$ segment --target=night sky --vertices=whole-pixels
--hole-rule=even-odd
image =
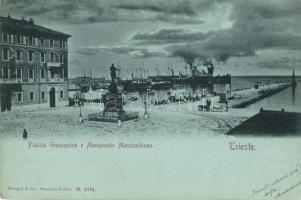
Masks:
[[[69,40],[69,67],[71,77],[88,74],[91,68],[94,77],[108,76],[109,72],[109,65],[113,62],[121,67],[121,76],[126,79],[132,73],[136,73],[143,65],[150,75],[158,73],[157,66],[161,74],[168,74],[168,66],[173,66],[176,74],[180,72],[185,73],[185,62],[193,62],[201,70],[206,62],[211,60],[216,68],[215,74],[250,75],[290,75],[294,66],[297,75],[301,75],[301,0],[295,0],[146,0],[50,0],[1,0],[0,12],[3,17],[9,15],[13,18],[33,18],[35,23],[59,31],[73,35]]]

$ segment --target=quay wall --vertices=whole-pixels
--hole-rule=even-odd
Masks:
[[[230,104],[232,108],[243,108],[260,100],[273,95],[287,88],[291,87],[291,84],[285,83],[283,84],[281,84],[274,88],[266,89],[259,90],[256,95],[250,97],[240,101],[235,101]]]

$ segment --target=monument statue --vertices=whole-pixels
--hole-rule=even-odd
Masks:
[[[116,71],[121,71],[119,69],[115,67],[113,63],[112,64],[110,67],[111,74],[111,78],[112,82],[114,82],[116,78]]]
[[[108,89],[110,94],[118,94],[118,89],[116,81],[115,83],[116,75],[116,71],[120,71],[119,69],[115,67],[113,63],[112,64],[110,67],[111,77],[111,83]]]
[[[105,96],[104,102],[105,107],[104,111],[109,112],[120,112],[123,110],[122,107],[122,97],[118,90],[117,84],[115,80],[116,80],[116,71],[119,71],[119,69],[115,67],[113,63],[112,64],[110,67],[111,78],[111,82],[108,89],[109,93]]]
[[[108,89],[108,93],[104,94],[103,93],[102,100],[104,105],[104,109],[101,113],[91,114],[88,117],[89,120],[94,121],[111,122],[120,124],[122,120],[123,121],[129,120],[136,119],[139,117],[138,113],[126,113],[123,107],[122,95],[121,91],[118,91],[118,89],[116,81],[116,71],[120,71],[119,69],[114,66],[114,64],[113,63],[110,67],[111,78],[111,82]]]

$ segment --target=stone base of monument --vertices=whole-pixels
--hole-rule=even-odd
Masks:
[[[127,112],[123,111],[117,112],[111,112],[107,111],[105,112],[92,114],[88,115],[88,120],[91,121],[103,122],[118,123],[118,120],[122,121],[121,122],[125,121],[134,120],[139,118],[139,116],[138,112]]]
[[[118,123],[119,119],[121,122],[125,121],[138,119],[139,115],[138,116],[138,112],[127,112],[123,110],[122,99],[122,95],[120,94],[108,94],[103,96],[104,102],[104,111],[100,113],[97,113],[88,115],[88,120],[91,121],[105,122]]]

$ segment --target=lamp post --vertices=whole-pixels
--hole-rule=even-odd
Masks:
[[[202,98],[202,103],[203,107],[202,105],[202,110],[204,110],[204,94],[205,96],[204,92],[207,90],[205,89],[201,90],[203,91]]]
[[[149,96],[149,93],[150,89],[148,87],[147,92],[147,106],[149,103],[149,98],[148,100]]]
[[[83,103],[81,101],[82,97],[81,93],[79,93],[78,98],[78,104],[80,109],[79,118],[79,122],[82,123],[83,122],[82,117],[81,103]]]
[[[147,97],[146,95],[145,111],[144,115],[145,119],[149,118],[148,105],[149,107],[149,97],[148,99],[150,89],[148,88],[146,92]]]
[[[213,95],[212,93],[211,102],[212,110],[213,112]]]
[[[82,123],[82,117],[81,106],[81,102],[79,102],[79,106],[80,110],[79,119],[80,123]]]

